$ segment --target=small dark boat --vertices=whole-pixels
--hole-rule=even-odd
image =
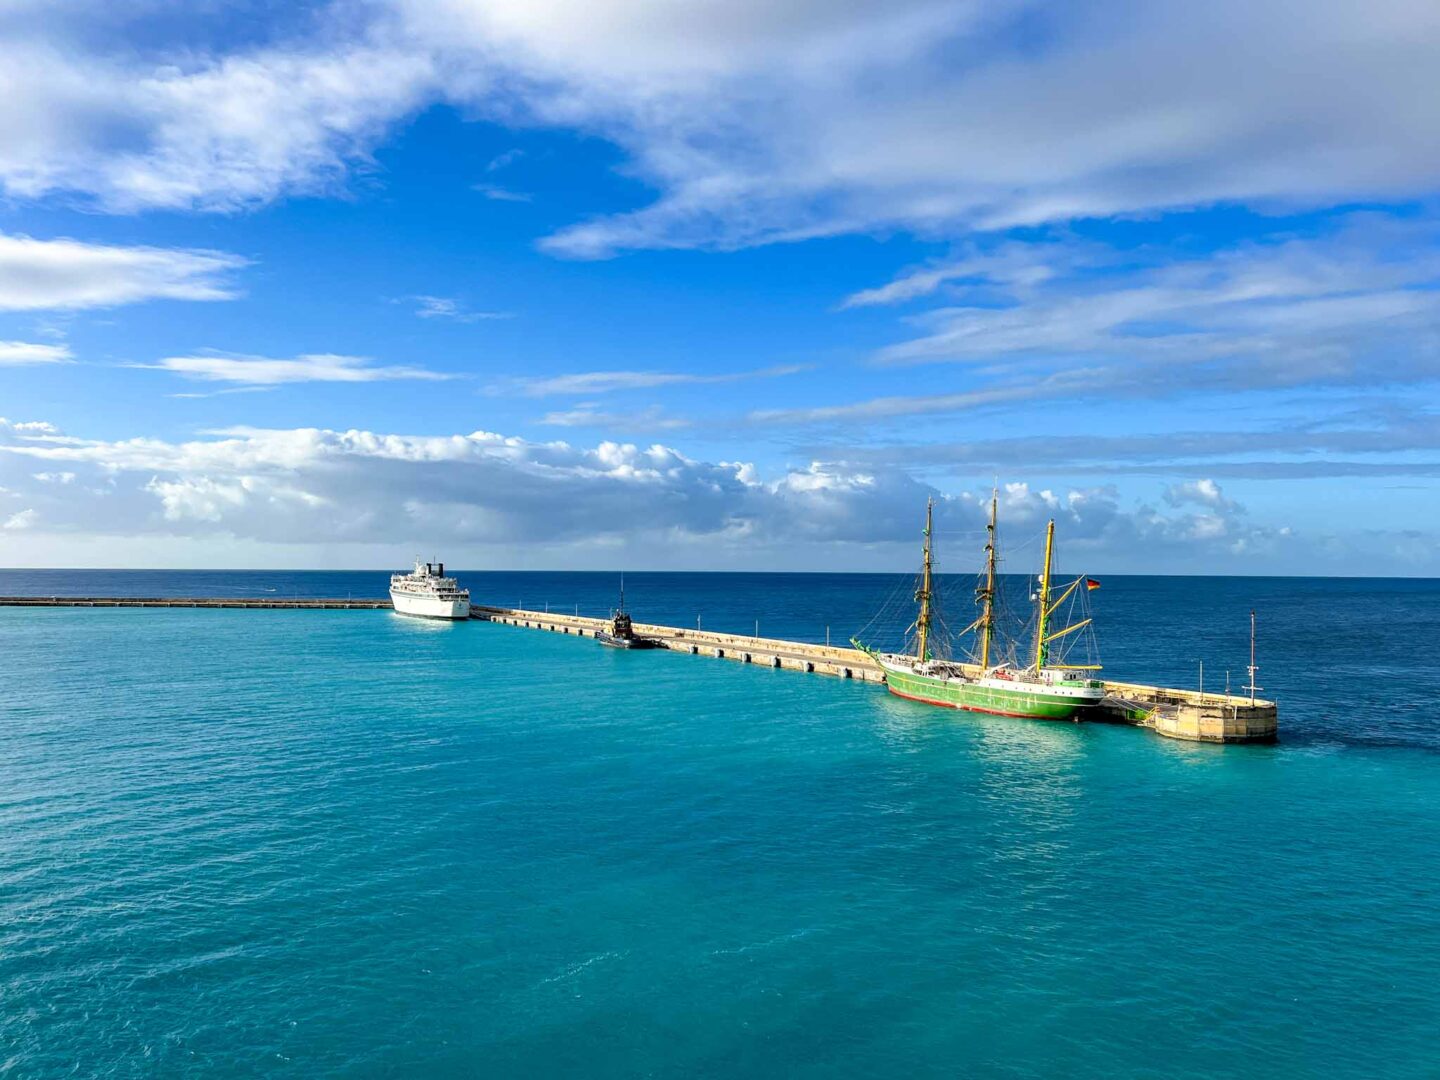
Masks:
[[[594,635],[597,642],[608,647],[626,649],[646,649],[659,647],[659,642],[635,634],[631,618],[624,608],[624,587],[622,574],[620,592],[620,602],[612,618],[609,630],[597,630]]]

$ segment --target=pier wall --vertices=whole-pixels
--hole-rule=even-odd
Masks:
[[[1275,702],[1241,695],[1231,695],[1117,682],[1106,682],[1107,690],[1116,697],[1141,703],[1148,707],[1149,715],[1137,721],[1168,737],[1191,741],[1217,742],[1272,741],[1278,736],[1278,710]]]
[[[1173,712],[1157,711],[1146,724],[1158,733],[1181,740],[1207,742],[1273,742],[1278,736],[1277,710],[1275,704],[1258,702],[1252,707],[1247,699],[1245,705],[1231,705],[1209,702],[1202,706],[1183,706]]]

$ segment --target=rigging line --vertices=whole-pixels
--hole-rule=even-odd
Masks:
[[[866,624],[856,631],[852,636],[857,638],[862,637],[872,629],[877,622],[887,621],[893,616],[893,612],[899,598],[906,585],[906,579],[904,575],[896,575],[896,579],[884,601]]]

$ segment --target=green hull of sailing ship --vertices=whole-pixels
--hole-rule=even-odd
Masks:
[[[1035,719],[1062,720],[1083,719],[1083,712],[1097,704],[1105,695],[1102,683],[1066,672],[1063,683],[1055,685],[1036,684],[1016,678],[1013,686],[1003,684],[1005,680],[997,678],[973,679],[958,671],[950,675],[939,672],[928,674],[915,670],[914,657],[903,657],[909,666],[882,656],[880,663],[885,672],[888,691],[900,697],[929,704],[997,715]]]
[[[887,688],[894,695],[928,704],[1011,717],[1054,720],[1080,720],[1107,696],[1102,682],[1088,674],[1099,669],[1098,664],[1072,665],[1051,662],[1052,646],[1090,626],[1089,617],[1057,630],[1052,627],[1053,616],[1084,586],[1086,591],[1099,585],[1091,579],[1081,577],[1052,597],[1050,578],[1053,553],[1054,521],[1047,528],[1044,567],[1035,597],[1037,609],[1032,666],[1020,668],[1011,663],[990,664],[996,644],[996,553],[995,532],[999,493],[992,494],[986,553],[986,571],[975,595],[982,613],[964,632],[975,635],[978,652],[975,666],[968,670],[962,664],[935,658],[931,651],[933,610],[931,539],[934,502],[927,504],[923,568],[915,598],[919,605],[919,615],[912,627],[917,632],[913,653],[881,653],[855,640],[854,644],[872,656],[885,673]]]

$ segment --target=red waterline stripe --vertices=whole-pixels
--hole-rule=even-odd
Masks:
[[[1047,720],[1052,718],[1030,714],[1026,714],[987,709],[969,706],[962,706],[951,703],[904,693],[895,689],[887,683],[887,688],[891,694],[908,700],[940,707],[947,707],[956,709],[960,711],[971,711],[991,715],[1013,718]]]

